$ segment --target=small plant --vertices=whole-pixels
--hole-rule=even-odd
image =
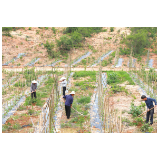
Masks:
[[[143,132],[147,132],[151,133],[153,131],[153,127],[152,126],[151,127],[149,123],[145,123],[141,128],[142,133]]]
[[[28,114],[30,115],[34,114],[34,110],[30,109],[29,111],[28,109]]]
[[[45,27],[45,30],[48,30],[48,27]]]
[[[134,106],[134,104],[135,103],[131,102],[131,105],[129,113],[130,115],[131,113],[133,117],[136,117],[142,113],[142,108],[144,108],[140,105],[141,106]]]
[[[18,46],[15,47],[18,48]]]
[[[29,27],[29,30],[31,30],[31,27]]]
[[[39,34],[40,30],[36,30],[36,34]]]
[[[13,125],[13,129],[20,129],[21,127],[22,126],[18,123],[17,123]]]
[[[91,97],[87,96],[89,97],[81,96],[81,98],[77,99],[77,102],[81,104],[85,104],[90,103]]]
[[[56,30],[55,27],[52,27],[52,30],[54,34],[56,34]]]
[[[114,31],[114,27],[110,27],[110,32],[113,32]]]
[[[18,63],[17,66],[20,66],[22,64]]]

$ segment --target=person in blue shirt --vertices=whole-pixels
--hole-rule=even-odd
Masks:
[[[75,94],[75,92],[73,91],[69,94],[71,95],[66,95],[62,97],[65,99],[65,110],[67,118],[68,120],[70,118],[71,108],[72,108],[73,98]]]
[[[143,95],[141,97],[142,101],[145,101],[147,107],[146,122],[147,124],[149,121],[149,116],[150,118],[150,125],[154,124],[153,123],[153,118],[154,110],[153,106],[154,108],[153,101],[155,103],[155,107],[157,107],[157,101],[155,99],[146,97],[147,96]]]

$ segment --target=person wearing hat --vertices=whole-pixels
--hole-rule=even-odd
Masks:
[[[65,110],[67,118],[68,120],[70,118],[71,108],[72,108],[73,98],[75,94],[75,92],[73,91],[68,95],[63,96],[63,97],[65,100]]]
[[[33,94],[35,99],[36,97],[36,93],[37,85],[37,81],[33,80],[31,86],[31,97],[33,100]]]
[[[59,82],[61,82],[63,90],[63,96],[65,96],[65,94],[67,82],[65,77],[62,77]]]
[[[141,97],[142,101],[145,101],[147,107],[146,122],[147,124],[149,121],[149,116],[150,118],[150,125],[154,124],[153,123],[153,118],[154,110],[153,106],[154,108],[153,101],[155,104],[155,108],[157,105],[157,101],[155,99],[146,97],[147,96],[143,95]]]

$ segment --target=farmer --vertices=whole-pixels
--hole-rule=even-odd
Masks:
[[[146,122],[147,124],[149,121],[149,116],[150,118],[150,125],[154,124],[153,123],[153,118],[154,110],[153,106],[154,108],[153,101],[155,103],[155,107],[157,107],[157,103],[155,99],[146,97],[145,95],[142,95],[141,98],[143,102],[144,100],[147,106]]]
[[[70,118],[71,108],[72,108],[73,98],[75,94],[75,93],[73,90],[70,94],[70,95],[63,96],[63,97],[66,101],[65,102],[65,110],[67,118],[68,120]]]
[[[61,82],[63,90],[63,96],[65,96],[65,94],[67,82],[65,77],[62,77],[59,82]]]
[[[33,100],[33,94],[36,99],[36,93],[37,85],[37,81],[33,80],[31,86],[31,97]]]

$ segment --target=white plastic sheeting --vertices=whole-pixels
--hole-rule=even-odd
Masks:
[[[103,132],[103,128],[102,127],[103,123],[99,115],[99,111],[98,100],[98,96],[101,96],[97,94],[99,93],[98,92],[97,87],[95,90],[94,88],[94,93],[92,97],[91,96],[90,111],[90,116],[91,130],[93,129],[91,128],[97,128],[96,133],[101,133]],[[102,73],[102,84],[103,88],[107,88],[107,78],[106,73]]]
[[[97,60],[95,62],[91,67],[96,66],[100,61],[101,60],[102,62],[104,58],[110,55],[113,51],[113,50],[108,52],[102,56]]]
[[[119,58],[118,61],[117,65],[115,67],[117,68],[122,66],[123,59],[121,58]]]
[[[25,56],[27,54],[25,53],[20,53],[17,55],[18,56],[9,61],[3,64],[2,65],[2,66],[7,65],[12,62],[15,61],[13,62],[17,61],[17,58],[18,60],[21,56]]]
[[[78,63],[83,59],[87,57],[93,53],[91,52],[87,52],[87,53],[74,62],[73,63],[71,66],[71,67],[76,64]]]

